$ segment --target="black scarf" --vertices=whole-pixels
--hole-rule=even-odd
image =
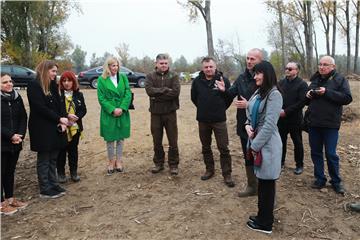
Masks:
[[[14,90],[10,91],[12,92],[7,92],[1,91],[1,99],[9,102],[14,100],[19,96],[18,93]]]

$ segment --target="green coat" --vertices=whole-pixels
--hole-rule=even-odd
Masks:
[[[99,75],[98,82],[97,91],[99,104],[101,105],[100,124],[100,134],[104,139],[106,141],[111,141],[122,140],[130,136],[130,115],[128,109],[129,105],[131,101],[131,92],[127,76],[124,74],[119,74],[119,80],[118,87],[116,88],[109,77],[104,79]],[[121,108],[123,111],[122,115],[118,117],[114,117],[112,113],[115,108]]]

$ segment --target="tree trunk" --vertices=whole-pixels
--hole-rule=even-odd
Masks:
[[[354,65],[354,73],[357,73],[358,69],[358,63],[359,45],[359,34],[360,10],[360,0],[358,0],[357,3],[356,10],[357,8],[356,13],[357,13],[356,16],[357,21],[356,22],[356,31],[355,48]]]
[[[286,65],[287,61],[287,58],[285,48],[285,41],[284,32],[283,19],[281,6],[282,2],[280,1],[278,1],[277,4],[277,8],[279,19],[280,31],[281,39],[281,43],[282,61],[282,69],[284,69]]]
[[[337,19],[336,21],[337,15],[336,17],[337,11],[337,5],[336,1],[333,1],[333,13],[332,11],[333,17],[333,26],[332,31],[333,29],[332,36],[332,50],[331,55],[334,59],[335,58],[336,42],[336,25]]]
[[[208,51],[208,55],[213,57],[215,56],[213,40],[212,29],[210,13],[210,0],[206,0],[205,5],[204,12],[205,10],[205,19],[206,25],[207,39]]]
[[[349,74],[350,70],[351,53],[350,36],[350,19],[349,0],[346,0],[346,8],[345,12],[346,22],[346,32],[347,50],[347,64],[346,73]]]
[[[311,1],[304,1],[302,7],[303,5],[304,15],[304,23],[303,21],[305,36],[306,56],[306,71],[308,75],[311,75],[313,71],[313,37],[312,22],[311,5]]]

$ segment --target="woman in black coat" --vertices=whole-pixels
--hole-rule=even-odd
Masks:
[[[69,123],[66,130],[67,139],[67,143],[65,148],[61,150],[58,158],[57,165],[58,181],[61,183],[65,183],[67,179],[66,178],[65,172],[66,154],[68,154],[69,167],[70,171],[70,176],[72,181],[77,182],[81,180],[77,173],[78,163],[78,146],[80,137],[83,130],[82,118],[84,117],[87,111],[83,95],[79,90],[79,86],[78,82],[74,73],[70,71],[65,71],[61,76],[59,86],[61,93],[61,100],[62,106],[66,112]]]
[[[40,192],[40,197],[45,198],[56,198],[65,194],[65,190],[58,185],[56,173],[56,163],[60,150],[65,146],[66,140],[65,132],[68,121],[61,105],[59,91],[55,80],[58,67],[54,61],[44,60],[36,67],[37,79],[29,82],[27,89],[27,93],[30,109],[29,124],[30,146],[31,150],[37,152],[37,170]]]
[[[13,197],[14,187],[14,181],[16,165],[19,157],[19,154],[22,148],[22,142],[25,136],[27,124],[27,116],[21,96],[13,88],[13,84],[10,75],[3,73],[1,76],[1,214],[10,215],[14,213],[19,209],[25,208],[28,204],[20,201]]]

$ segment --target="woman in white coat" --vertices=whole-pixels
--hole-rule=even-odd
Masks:
[[[256,86],[258,88],[249,100],[246,112],[248,120],[245,124],[245,128],[249,137],[247,154],[249,159],[253,159],[254,163],[254,170],[255,174],[258,179],[258,211],[257,216],[250,216],[247,225],[250,229],[270,234],[272,231],[272,227],[274,219],[273,211],[274,207],[275,189],[275,181],[279,178],[281,170],[282,142],[278,130],[277,124],[282,107],[283,101],[282,96],[279,90],[275,72],[273,66],[268,61],[262,61],[254,67]]]

